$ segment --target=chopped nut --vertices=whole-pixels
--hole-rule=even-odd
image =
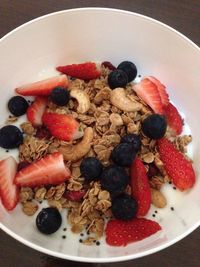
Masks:
[[[25,122],[20,125],[20,126],[22,130],[25,134],[31,135],[35,133],[35,129],[30,122]]]
[[[151,189],[151,200],[152,204],[158,208],[164,208],[166,206],[167,202],[165,197],[161,192],[161,191],[155,189]]]
[[[35,198],[37,201],[41,201],[44,200],[45,196],[47,192],[46,188],[44,187],[40,188],[35,192]]]
[[[32,200],[34,196],[34,193],[32,189],[28,187],[22,187],[20,191],[19,197],[19,201],[22,203],[26,203],[28,201]]]
[[[50,199],[49,198],[48,203],[50,207],[54,207],[58,209],[60,212],[62,209],[62,205],[58,200],[54,200]]]
[[[22,207],[23,212],[27,215],[30,216],[34,215],[38,209],[38,207],[37,203],[33,202],[29,202],[31,201],[24,203]]]

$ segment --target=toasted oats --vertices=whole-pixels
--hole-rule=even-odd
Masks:
[[[142,159],[145,163],[149,163],[148,164],[153,162],[154,160],[154,154],[152,152],[148,152],[148,153],[142,155]]]
[[[95,208],[96,209],[101,211],[105,211],[109,208],[111,207],[111,201],[107,200],[99,200],[96,205]]]
[[[45,194],[45,199],[48,199],[46,200],[51,199],[52,199],[56,192],[56,188],[52,186],[49,190],[48,188],[46,195]]]
[[[27,216],[31,216],[35,214],[38,209],[38,207],[37,203],[33,202],[29,202],[31,201],[24,203],[23,202],[22,209],[23,211]]]
[[[19,118],[15,116],[11,116],[11,114],[6,121],[5,124],[10,124],[17,121],[18,119]]]
[[[78,167],[72,167],[71,172],[71,177],[76,180],[78,178],[81,176],[80,169],[79,165]]]
[[[79,114],[78,117],[79,120],[85,124],[89,126],[89,125],[93,124],[96,120],[93,116],[86,115],[84,114]]]
[[[22,130],[25,134],[32,135],[37,131],[35,129],[30,122],[25,122],[20,125],[20,126]]]
[[[110,193],[108,191],[104,190],[103,190],[99,192],[98,197],[99,200],[106,200],[110,199]]]
[[[151,189],[151,201],[154,206],[158,208],[163,208],[167,205],[167,201],[165,197],[161,191],[155,189]]]
[[[84,225],[79,224],[75,225],[77,224],[73,224],[71,228],[71,230],[73,233],[77,233],[77,234],[82,232],[84,229],[85,228]]]
[[[187,152],[187,148],[188,144],[192,141],[192,136],[190,135],[182,135],[184,136],[179,136],[175,138],[174,142],[173,142],[177,150],[179,150],[181,153],[186,154]]]
[[[126,187],[125,192],[129,195],[131,195],[132,192],[131,187],[130,185],[126,185],[128,186]]]
[[[73,178],[71,178],[70,177],[69,182],[67,186],[67,189],[71,191],[78,191],[82,189],[83,185],[82,183],[78,181]]]
[[[66,188],[66,184],[64,183],[57,185],[55,189],[56,189],[56,191],[54,195],[54,199],[56,200],[60,200],[64,193]]]
[[[86,245],[90,246],[94,244],[94,241],[97,239],[94,237],[89,237],[87,238],[81,242],[85,245]]]
[[[40,187],[42,188],[38,188],[35,193],[35,197],[34,197],[37,201],[41,201],[44,200],[45,196],[47,192],[47,189],[44,187]]]
[[[32,189],[28,187],[23,187],[20,189],[19,200],[21,203],[24,203],[33,199],[34,195],[34,193]]]
[[[94,103],[96,104],[100,104],[104,101],[102,100],[110,100],[110,95],[111,89],[107,87],[106,87],[102,89],[96,94],[96,95],[94,99]]]
[[[48,202],[49,206],[52,207],[57,208],[60,212],[62,209],[62,204],[59,202],[61,201],[49,199]]]
[[[129,123],[127,126],[127,132],[130,134],[137,134],[138,136],[140,128],[140,123],[136,122],[138,123],[131,122],[133,123]]]
[[[165,181],[164,182],[164,178],[161,176],[155,176],[151,178],[149,182],[151,187],[151,188],[155,189],[160,190]]]

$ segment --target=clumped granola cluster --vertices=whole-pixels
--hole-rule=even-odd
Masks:
[[[84,132],[84,136],[80,139],[69,142],[61,141],[53,137],[49,138],[38,138],[34,127],[28,122],[22,123],[21,128],[26,135],[22,144],[19,148],[19,157],[20,161],[26,161],[30,163],[34,161],[42,158],[47,154],[56,151],[63,153],[66,165],[70,168],[72,175],[68,181],[59,185],[49,187],[45,186],[33,189],[26,187],[22,187],[20,193],[20,200],[23,212],[29,216],[33,215],[38,209],[38,202],[47,200],[49,206],[55,207],[59,210],[68,209],[67,219],[71,226],[71,230],[75,233],[79,233],[86,229],[91,235],[82,243],[89,244],[101,237],[104,231],[105,219],[112,217],[110,192],[102,189],[99,182],[92,182],[86,185],[82,176],[81,178],[80,166],[82,159],[89,156],[95,156],[107,167],[110,163],[110,156],[113,149],[120,141],[122,136],[128,133],[140,135],[142,145],[138,156],[144,163],[148,172],[148,164],[154,163],[160,173],[150,177],[149,181],[152,191],[152,202],[156,207],[163,208],[166,204],[166,200],[160,191],[163,184],[170,181],[170,177],[166,174],[163,163],[156,148],[156,141],[144,136],[141,131],[141,123],[152,111],[134,92],[129,84],[124,91],[118,92],[124,95],[127,101],[134,103],[137,108],[130,111],[122,108],[124,103],[116,102],[116,96],[112,96],[112,90],[108,87],[107,78],[110,70],[102,66],[100,78],[87,82],[79,79],[71,80],[69,90],[74,93],[67,106],[59,107],[49,101],[47,110],[61,114],[70,114],[80,122],[80,126]],[[184,135],[174,138],[173,142],[178,150],[185,154],[187,151],[186,147],[192,140],[191,136]],[[74,201],[68,200],[65,196],[66,191],[79,191],[83,189],[85,193],[81,201]],[[127,186],[126,192],[131,195],[131,187]],[[80,94],[85,103],[80,103]]]

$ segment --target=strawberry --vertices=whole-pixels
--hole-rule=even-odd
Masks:
[[[157,87],[157,89],[160,95],[162,104],[164,105],[162,106],[167,106],[169,102],[169,97],[167,91],[166,93],[166,88],[159,80],[152,76],[147,76],[149,77],[145,77],[147,78],[154,83]]]
[[[181,152],[179,152],[169,140],[165,138],[163,138],[159,140],[158,139],[157,144],[161,159],[163,161],[165,169],[167,173],[171,178],[175,186],[181,190],[182,191],[190,188],[194,185],[195,181],[195,175],[191,162],[188,161]]]
[[[19,194],[18,190],[16,186],[13,182],[17,169],[17,164],[15,160],[12,156],[0,161],[0,194],[2,202],[2,203],[7,210],[10,210],[14,209],[17,204],[18,200]]]
[[[50,154],[39,160],[33,163],[22,169],[17,173],[14,181],[16,185],[21,186],[27,186],[32,187],[44,185],[51,184],[55,185],[61,183],[70,178],[70,170],[65,166],[63,158],[63,155],[57,152]]]
[[[162,229],[161,228],[161,227],[157,222],[143,218],[134,218],[128,221],[116,220],[111,220],[107,223],[105,231],[106,235],[106,243],[112,246],[125,246],[129,243],[138,241],[148,237],[153,234]]]
[[[151,194],[150,187],[145,167],[141,160],[137,158],[132,162],[131,169],[131,185],[132,197],[136,199],[138,203],[138,207],[137,216],[142,216],[146,215],[150,207],[151,203]]]
[[[72,115],[59,114],[55,113],[44,113],[42,117],[42,120],[44,124],[48,129],[52,135],[53,136],[61,140],[68,141],[70,141],[74,139],[78,136],[79,130],[79,124],[72,116]]]
[[[96,79],[100,77],[101,73],[98,69],[95,63],[91,62],[85,62],[87,63],[75,64],[62,66],[58,66],[56,69],[59,71],[72,77],[81,79],[85,80],[89,80]]]
[[[52,77],[47,79],[32,83],[21,86],[15,89],[16,92],[21,95],[26,96],[48,96],[55,87],[59,87],[59,86],[63,87],[67,87],[69,83],[66,75],[60,75],[58,76]]]
[[[108,69],[113,71],[117,69],[112,63],[108,61],[105,61],[100,64],[106,68],[108,68]]]
[[[66,191],[64,195],[62,196],[68,200],[77,202],[81,201],[83,197],[86,193],[86,191],[84,190],[81,190],[77,191]]]
[[[51,135],[48,129],[43,125],[39,127],[37,127],[37,128],[35,136],[39,139],[50,139],[51,137]]]
[[[28,121],[29,120],[33,126],[37,127],[42,125],[42,116],[46,108],[47,103],[47,99],[44,97],[39,97],[41,96],[37,97],[36,97],[35,101],[29,106],[26,113]]]
[[[171,103],[170,103],[166,106],[165,110],[165,114],[167,122],[169,126],[173,131],[176,134],[174,135],[178,135],[181,134],[183,127],[183,120],[180,115],[178,111],[175,106]]]
[[[156,85],[149,79],[147,78],[143,78],[139,83],[134,85],[133,88],[133,89],[136,93],[145,103],[151,107],[154,112],[159,114],[163,114],[164,112],[162,101],[158,90]]]

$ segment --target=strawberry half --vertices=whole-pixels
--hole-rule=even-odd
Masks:
[[[176,134],[174,135],[178,135],[182,133],[183,125],[183,120],[180,115],[178,111],[175,106],[171,103],[170,103],[166,106],[165,111],[165,115],[167,122],[169,126],[173,131]]]
[[[42,116],[45,111],[47,103],[47,99],[44,97],[37,97],[33,103],[28,107],[27,112],[26,111],[27,118],[31,123],[33,126],[37,127],[42,125]]]
[[[81,131],[79,131],[79,124],[72,116],[73,115],[68,115],[53,113],[44,113],[42,117],[42,120],[44,124],[48,129],[50,131],[51,135],[61,140],[68,141],[75,140],[73,139],[79,138],[79,132],[81,133]]]
[[[101,74],[95,63],[91,62],[85,62],[87,63],[75,64],[62,66],[58,66],[56,69],[61,72],[75,78],[86,80],[90,80],[99,78]]]
[[[69,83],[66,75],[60,75],[58,76],[52,77],[47,79],[32,83],[21,86],[15,89],[16,92],[21,95],[26,96],[48,96],[55,87],[59,87],[59,86],[63,87],[67,87]]]
[[[137,216],[145,216],[149,210],[151,203],[151,192],[149,183],[145,167],[141,160],[137,158],[132,162],[131,169],[131,185],[132,197],[136,199],[138,203],[138,207]]]
[[[133,89],[136,93],[145,103],[151,107],[154,112],[159,114],[163,114],[164,112],[163,106],[160,94],[157,88],[157,85],[149,79],[147,78],[143,78],[139,83],[134,85],[133,88]]]
[[[18,202],[19,194],[18,190],[15,184],[13,183],[14,179],[17,169],[17,164],[15,160],[12,156],[0,161],[0,194],[2,203],[7,210],[11,210],[14,209]]]
[[[125,246],[130,243],[138,241],[148,237],[160,230],[161,230],[161,227],[157,222],[143,218],[135,218],[133,219],[128,221],[116,220],[111,220],[107,223],[105,231],[106,235],[106,243],[112,246]]]
[[[169,96],[166,90],[166,88],[159,80],[152,76],[147,76],[149,77],[145,77],[147,78],[154,83],[157,87],[157,89],[160,95],[162,104],[164,105],[162,106],[167,106],[169,102]]]
[[[39,160],[31,164],[24,168],[20,171],[17,174],[14,181],[16,185],[21,186],[27,186],[32,187],[50,184],[55,185],[61,183],[70,178],[70,170],[65,166],[62,154],[56,152],[52,154],[50,154]]]
[[[163,161],[165,169],[167,173],[171,178],[175,186],[181,190],[186,190],[190,188],[194,185],[195,181],[195,174],[191,162],[188,161],[181,152],[179,152],[169,140],[165,138],[163,138],[157,141],[159,153],[160,153],[161,160]]]

